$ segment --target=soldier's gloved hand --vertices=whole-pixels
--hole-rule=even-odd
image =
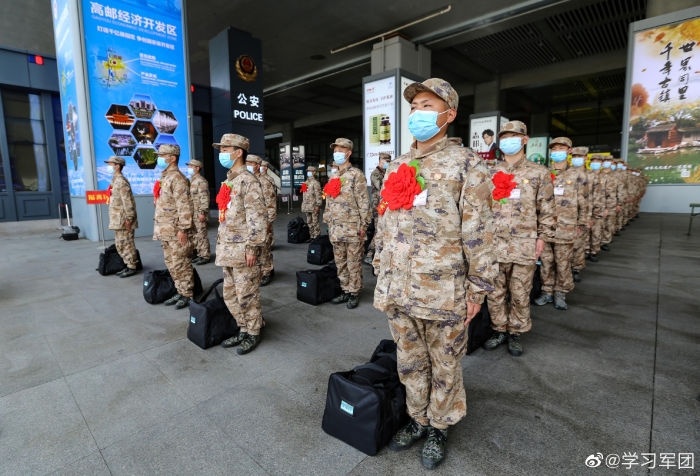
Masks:
[[[125,220],[124,225],[127,231],[131,231],[131,222],[129,220]]]
[[[621,209],[621,206],[619,205],[616,206],[616,210],[618,213]]]
[[[199,214],[199,221],[203,223],[204,222],[206,221],[206,215],[204,214]]]
[[[541,239],[537,239],[536,244],[536,259],[540,259],[539,258],[542,253],[544,249],[545,244],[544,240]]]
[[[320,207],[316,206],[314,210],[316,211],[314,212],[318,214],[320,211]]]
[[[362,241],[363,240],[364,240],[366,236],[366,234],[365,230],[360,229],[359,231],[359,235]]]
[[[246,254],[246,263],[247,267],[251,267],[255,266],[257,259],[258,258],[254,255]]]
[[[467,304],[467,315],[465,321],[465,325],[468,325],[471,320],[478,314],[481,308],[481,304],[479,304],[468,301]]]
[[[272,232],[272,223],[269,223],[267,226],[267,232],[270,233]]]
[[[182,247],[186,247],[188,242],[188,237],[187,233],[182,231],[178,231],[177,235],[179,242],[180,243]]]

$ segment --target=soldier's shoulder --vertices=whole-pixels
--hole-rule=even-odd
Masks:
[[[364,173],[363,172],[363,171],[358,168],[353,166],[350,170],[351,173],[356,177],[360,177],[364,179],[366,178]]]
[[[532,161],[526,160],[525,163],[525,167],[529,168],[531,170],[535,173],[543,176],[547,176],[550,174],[550,170],[546,167],[538,163]]]

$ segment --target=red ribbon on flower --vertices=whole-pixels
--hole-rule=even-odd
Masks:
[[[306,183],[304,183],[301,185],[300,192],[302,193],[306,193],[308,191],[308,187]]]
[[[227,209],[231,199],[231,188],[227,182],[223,182],[216,198],[216,202],[218,206],[219,214],[219,221],[224,223],[225,219],[225,213]]]
[[[492,193],[493,200],[504,204],[510,196],[513,189],[517,187],[517,183],[513,180],[515,175],[505,173],[500,171],[493,176],[492,181],[495,187]]]
[[[330,180],[324,187],[323,191],[326,196],[330,195],[332,198],[336,198],[340,194],[342,183],[340,178],[337,177]]]
[[[418,175],[419,161],[413,161],[408,164],[401,164],[397,170],[389,175],[384,184],[384,188],[381,193],[382,197],[390,210],[397,210],[401,208],[408,210],[412,208],[415,197],[425,188],[425,183],[424,178]]]
[[[153,192],[154,196],[154,202],[158,199],[160,195],[161,185],[160,180],[157,180],[154,184]]]
[[[112,188],[114,187],[111,185],[110,184],[106,192],[106,194],[107,198],[106,203],[109,204],[111,200]]]
[[[386,211],[389,205],[387,201],[383,200],[382,200],[378,206],[377,209],[379,215],[382,216]]]

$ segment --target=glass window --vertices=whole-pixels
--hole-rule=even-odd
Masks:
[[[56,96],[52,96],[52,101],[53,119],[56,143],[56,149],[58,158],[61,190],[64,194],[69,192],[68,174],[67,167],[67,161],[65,153],[65,143],[63,127],[63,117],[61,108],[60,97]]]
[[[44,130],[44,120],[42,112],[40,95],[28,93],[3,90],[1,94],[3,105],[13,187],[15,191],[35,191],[46,192],[51,190],[50,178]]]
[[[0,150],[0,192],[5,192],[7,191],[5,178],[4,165],[2,159],[2,154]]]

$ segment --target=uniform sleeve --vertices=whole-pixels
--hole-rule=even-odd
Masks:
[[[546,241],[554,238],[555,234],[555,202],[553,192],[553,185],[549,175],[549,171],[545,170],[540,179],[541,184],[538,189],[536,200],[537,222],[537,232],[538,238]]]
[[[119,191],[123,205],[124,219],[132,223],[135,222],[137,216],[136,209],[135,200],[130,186],[127,182],[123,180],[120,185]]]
[[[208,182],[205,180],[199,180],[197,186],[197,190],[198,194],[197,199],[198,200],[196,205],[195,205],[198,209],[194,210],[200,214],[207,214],[209,210],[209,203],[210,199]]]
[[[487,293],[494,292],[494,281],[498,273],[498,264],[494,248],[493,239],[495,229],[491,207],[491,195],[493,187],[489,172],[484,165],[480,163],[470,169],[461,192],[460,209],[462,220],[461,228],[462,244],[468,267],[466,285],[467,301],[482,304]]]
[[[261,183],[257,180],[251,180],[246,184],[244,184],[244,204],[248,234],[246,242],[246,254],[259,256],[263,245],[266,239],[268,214],[265,203]]]
[[[358,208],[358,211],[360,215],[360,226],[362,230],[366,231],[372,221],[372,216],[370,208],[370,202],[366,178],[361,172],[356,177],[353,191]]]
[[[619,205],[623,205],[627,197],[626,188],[626,184],[623,176],[620,176],[617,181],[618,182],[617,187],[617,204]]]
[[[268,223],[272,223],[275,221],[277,214],[277,197],[276,193],[275,186],[268,178],[263,178],[265,185],[263,189],[265,196],[265,202],[267,207],[268,219]]]
[[[313,181],[313,200],[314,206],[321,208],[319,207],[321,207],[323,203],[321,185],[320,187],[320,182],[316,181]]]
[[[382,177],[377,171],[373,171],[370,178],[373,189],[380,191],[382,187]]]
[[[588,197],[587,190],[587,184],[585,181],[579,185],[579,189],[577,195],[578,207],[578,215],[577,220],[578,226],[583,227],[587,227],[590,222],[590,210]]]
[[[610,177],[606,176],[605,189],[606,209],[612,211],[616,206],[616,183],[614,179]]]
[[[599,219],[603,217],[605,198],[604,191],[599,181],[595,179],[595,181],[588,182],[591,183],[591,206],[592,218]]]
[[[185,179],[184,178],[173,181],[173,194],[176,198],[177,214],[177,221],[174,227],[179,231],[187,231],[193,227],[193,206],[190,195],[190,183]]]

